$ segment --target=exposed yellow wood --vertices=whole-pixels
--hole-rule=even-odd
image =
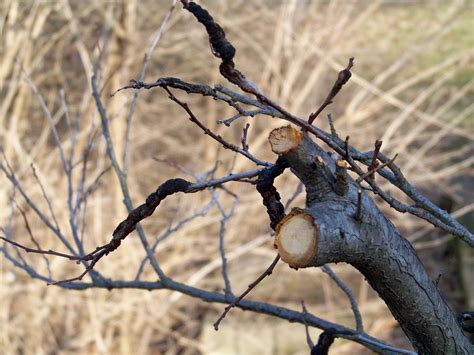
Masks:
[[[288,152],[296,148],[297,148],[303,137],[303,133],[300,131],[289,125],[283,127],[277,128],[271,131],[269,136],[269,140],[273,152],[280,155]]]
[[[314,220],[311,216],[300,209],[294,209],[291,213],[284,218],[276,228],[275,245],[282,260],[287,263],[292,267],[305,267],[317,255],[317,247],[318,229],[314,222]]]

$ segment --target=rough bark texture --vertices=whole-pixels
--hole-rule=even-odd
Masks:
[[[342,195],[335,188],[337,182],[335,160],[319,147],[305,134],[298,147],[281,153],[287,160],[291,169],[305,185],[307,194],[307,207],[303,212],[313,218],[315,233],[304,232],[309,236],[313,234],[316,241],[312,258],[291,266],[296,267],[320,266],[332,262],[346,262],[358,269],[386,303],[416,349],[421,354],[474,354],[474,348],[465,336],[457,322],[454,314],[425,270],[415,251],[407,240],[403,238],[391,222],[383,215],[369,196],[364,193],[362,197],[362,218],[360,222],[354,218],[357,208],[357,184],[348,177],[348,188],[346,193]],[[281,221],[277,231],[289,231],[285,226],[291,220],[291,216]],[[276,239],[285,238],[277,234]],[[283,130],[292,130],[284,126]],[[270,144],[274,144],[270,135]],[[313,245],[306,241],[304,245]],[[287,138],[293,136],[286,133]]]

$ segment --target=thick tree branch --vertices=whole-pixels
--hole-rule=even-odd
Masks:
[[[295,210],[277,225],[275,244],[283,261],[296,268],[322,265],[335,262],[345,262],[351,264],[361,272],[386,303],[417,350],[424,354],[466,354],[474,351],[473,347],[463,333],[454,314],[442,297],[433,281],[429,277],[409,242],[401,236],[395,228],[378,209],[374,202],[364,194],[360,195],[362,208],[358,209],[358,183],[351,181],[346,195],[342,197],[332,190],[322,194],[312,186],[323,185],[318,179],[330,178],[326,173],[326,167],[335,172],[336,162],[319,147],[306,134],[298,142],[297,146],[286,152],[279,151],[280,155],[286,158],[292,170],[306,186],[307,194],[307,208]],[[325,166],[312,164],[319,156],[326,162]],[[362,211],[359,221],[355,219],[356,209]],[[285,134],[286,139],[291,139],[295,135]],[[275,136],[270,135],[270,144]],[[277,144],[282,145],[281,139]]]
[[[336,152],[345,158],[351,167],[360,177],[366,173],[356,162],[369,166],[372,162],[373,152],[362,153],[339,138],[318,128],[308,124],[305,120],[291,114],[268,99],[263,102],[242,95],[222,86],[210,87],[206,85],[187,83],[175,78],[161,78],[152,83],[135,82],[121,89],[133,88],[138,89],[143,88],[150,89],[156,87],[168,86],[182,90],[189,93],[199,94],[205,96],[210,96],[233,107],[238,103],[255,106],[261,109],[260,114],[273,117],[277,117],[292,123],[313,135],[325,143]],[[433,225],[461,238],[465,242],[474,247],[474,235],[451,216],[425,197],[411,184],[406,179],[398,166],[383,154],[379,152],[378,159],[383,163],[387,163],[387,169],[380,169],[375,172],[380,175],[402,191],[417,204],[415,205],[407,205],[395,199],[385,192],[374,182],[369,183],[370,187],[393,208],[402,213],[409,213],[425,220]],[[346,150],[349,155],[346,159]]]

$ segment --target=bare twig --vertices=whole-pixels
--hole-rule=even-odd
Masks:
[[[328,122],[330,127],[331,134],[334,138],[338,138],[338,135],[334,125],[333,118],[331,113],[328,113],[327,118],[328,118]]]
[[[44,200],[45,200],[52,218],[58,231],[60,231],[60,228],[50,200],[42,183],[39,177],[36,172],[36,170],[33,164],[30,164],[31,170],[32,168],[33,175],[36,181],[40,187]]]
[[[377,164],[379,163],[372,164],[369,166],[369,170],[364,174],[358,177],[356,181],[357,184],[360,184],[363,180],[373,179],[374,173],[382,169],[395,161],[395,160],[398,156],[398,154],[394,154],[396,155],[390,160],[382,164]]]
[[[71,254],[77,255],[76,251],[68,241],[61,231],[54,226],[39,208],[33,201],[23,188],[13,171],[3,150],[0,148],[0,153],[2,154],[5,165],[0,162],[0,170],[2,170],[7,178],[24,199],[28,205],[35,213],[40,219],[45,226],[52,231],[61,242],[61,243],[65,245]]]
[[[309,348],[312,350],[314,346],[314,344],[309,333],[309,327],[306,320],[306,315],[307,317],[308,313],[307,309],[303,300],[301,300],[301,304],[302,308],[304,325],[305,326],[306,340]]]
[[[234,214],[236,206],[239,202],[239,199],[236,195],[234,198],[233,204],[228,212],[225,211],[219,199],[215,190],[212,190],[213,199],[219,210],[222,216],[220,223],[219,240],[219,248],[222,264],[222,274],[224,282],[224,293],[230,300],[233,296],[231,285],[228,273],[227,260],[225,249],[225,231],[226,225],[228,221]]]
[[[373,152],[372,160],[371,164],[367,167],[369,173],[368,178],[373,179],[374,177],[374,173],[373,173],[378,166],[379,165],[378,160],[377,162],[379,152],[382,145],[382,141],[377,139],[374,145],[375,148]]]
[[[348,160],[350,156],[349,151],[349,142],[350,136],[346,136],[346,138],[344,142],[344,158],[346,161]]]
[[[225,317],[230,310],[235,307],[239,305],[240,301],[249,293],[267,276],[271,275],[276,265],[280,259],[280,257],[278,254],[273,261],[267,269],[253,282],[248,286],[247,290],[243,292],[243,293],[224,309],[224,311],[213,325],[215,330],[217,331],[221,322]]]
[[[324,109],[326,107],[332,103],[334,98],[350,78],[352,74],[351,74],[350,70],[353,66],[355,58],[351,57],[346,68],[339,72],[338,77],[331,90],[326,98],[317,111],[311,114],[308,119],[308,123],[310,126],[313,122]]]
[[[206,135],[208,135],[218,142],[224,147],[228,149],[232,150],[243,155],[253,162],[258,165],[265,166],[271,165],[267,162],[262,161],[255,157],[246,150],[228,142],[224,140],[221,136],[214,133],[208,128],[196,117],[187,104],[183,102],[176,98],[170,90],[165,86],[164,88],[168,93],[171,100],[175,102],[185,110],[188,114],[191,121],[196,124],[199,128],[203,130]]]
[[[159,42],[162,36],[165,27],[176,5],[177,0],[172,0],[172,3],[169,9],[165,15],[156,34],[155,35],[153,40],[144,57],[143,65],[139,76],[139,80],[142,81],[144,80],[147,68],[152,56],[152,54]],[[123,157],[123,170],[125,175],[129,174],[128,173],[129,160],[130,150],[130,139],[132,124],[132,118],[136,108],[136,104],[138,96],[138,92],[139,91],[135,90],[131,101],[130,108],[129,112],[127,116],[127,123],[125,137]]]
[[[362,317],[356,300],[351,290],[335,273],[328,265],[325,265],[320,268],[339,286],[339,287],[346,295],[351,305],[352,310],[354,315],[356,325],[356,329],[360,332],[364,332]]]
[[[247,144],[247,139],[248,131],[250,127],[250,125],[248,122],[243,129],[242,140],[241,138],[242,147],[244,151],[248,151],[249,147],[248,142]]]
[[[294,192],[288,199],[286,203],[285,204],[284,209],[286,212],[293,201],[294,201],[303,190],[304,185],[303,184],[300,180]]]

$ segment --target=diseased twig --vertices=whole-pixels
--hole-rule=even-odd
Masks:
[[[48,251],[32,249],[19,244],[6,238],[0,237],[2,239],[29,252],[53,255],[79,261],[91,261],[90,265],[88,265],[83,273],[76,277],[59,281],[51,282],[48,284],[56,285],[69,282],[82,280],[85,275],[93,269],[95,265],[101,258],[117,249],[120,245],[122,240],[126,238],[136,227],[139,222],[145,218],[150,216],[162,201],[168,196],[178,192],[187,192],[191,183],[182,179],[171,179],[162,184],[158,189],[147,197],[146,202],[130,212],[126,219],[118,225],[112,234],[112,238],[109,243],[97,248],[92,252],[83,256],[78,256],[61,253],[53,251]]]
[[[168,196],[178,192],[192,193],[214,186],[218,186],[229,181],[237,181],[241,179],[256,176],[266,170],[264,168],[259,170],[236,174],[230,174],[224,177],[216,179],[191,183],[183,179],[171,179],[159,186],[157,190],[148,196],[145,203],[132,210],[124,221],[119,224],[113,232],[113,236],[110,242],[102,246],[98,247],[92,252],[82,256],[63,253],[50,250],[33,249],[20,244],[4,237],[0,237],[1,239],[26,251],[31,253],[46,254],[66,258],[70,260],[81,261],[91,261],[91,263],[82,274],[74,278],[52,282],[49,283],[56,285],[81,280],[86,274],[92,270],[97,262],[103,257],[112,252],[120,246],[122,240],[126,238],[136,227],[141,220],[150,216],[162,201]]]
[[[276,177],[282,174],[284,170],[288,167],[287,161],[283,157],[279,157],[274,166],[262,172],[258,178],[256,188],[262,197],[264,206],[266,207],[270,220],[270,227],[274,230],[285,214],[284,211],[284,207],[280,201],[280,196],[273,184]]]
[[[331,345],[332,345],[334,341],[336,336],[335,336],[333,331],[328,329],[322,332],[319,337],[318,340],[317,344],[311,349],[311,355],[328,355],[329,349]]]
[[[322,141],[339,154],[349,163],[351,169],[360,176],[366,173],[356,164],[356,160],[368,166],[372,160],[373,152],[363,153],[348,145],[348,137],[345,142],[320,129],[309,124],[304,120],[293,115],[274,103],[269,99],[263,102],[249,98],[224,87],[220,86],[214,89],[206,85],[187,83],[175,78],[161,78],[153,83],[134,83],[129,87],[121,88],[144,88],[148,89],[165,85],[191,93],[209,96],[233,106],[239,102],[266,110],[263,114],[273,117],[278,117],[294,124],[309,132]],[[402,213],[409,213],[421,218],[442,229],[459,237],[470,245],[474,247],[474,235],[447,213],[423,196],[414,186],[409,183],[395,164],[391,163],[386,166],[391,170],[381,169],[376,172],[395,186],[401,189],[405,194],[416,202],[417,206],[410,206],[402,203],[383,191],[374,181],[369,184],[373,192],[377,194],[392,207]],[[379,152],[378,158],[382,163],[391,160]],[[225,93],[225,95],[218,94]]]

